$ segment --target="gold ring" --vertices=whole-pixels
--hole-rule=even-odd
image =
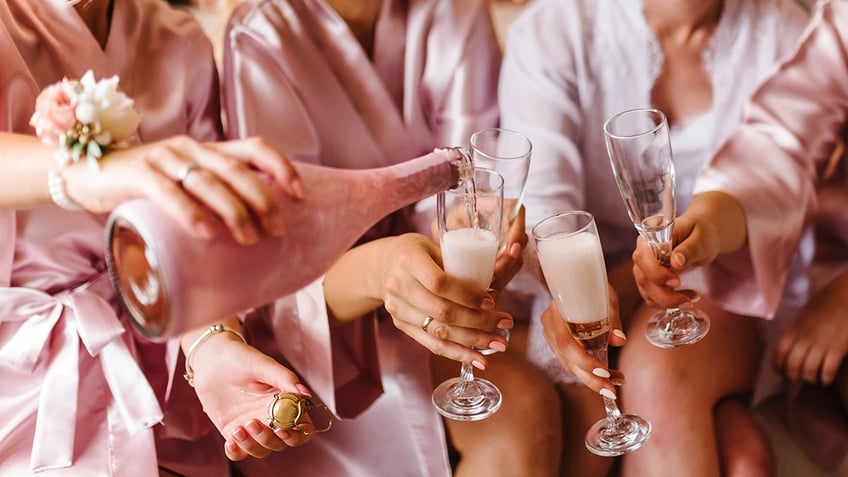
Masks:
[[[434,318],[428,315],[425,319],[421,326],[424,331],[428,333],[428,328],[430,324],[434,319]]]
[[[177,182],[181,187],[183,186],[185,181],[192,172],[199,167],[197,164],[192,163],[184,166],[179,169],[176,176]]]

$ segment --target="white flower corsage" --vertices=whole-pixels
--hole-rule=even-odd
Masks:
[[[30,122],[42,142],[50,146],[58,147],[56,158],[60,166],[85,159],[90,168],[98,169],[98,160],[110,149],[124,146],[133,136],[140,122],[140,117],[133,107],[133,100],[118,90],[119,77],[115,76],[95,81],[93,73],[89,70],[78,80],[64,79],[45,88],[38,96],[34,113]]]

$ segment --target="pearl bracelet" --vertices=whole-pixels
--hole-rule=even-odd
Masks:
[[[48,187],[50,196],[53,202],[60,207],[67,210],[72,210],[76,211],[85,209],[82,206],[67,196],[65,182],[59,171],[52,169],[48,173]]]
[[[243,335],[236,330],[219,323],[211,326],[193,342],[186,354],[185,363],[185,373],[183,376],[190,386],[194,387],[194,371],[192,365],[193,355],[200,345],[213,336],[223,332],[228,332],[233,334],[239,338],[243,343],[247,343]]]

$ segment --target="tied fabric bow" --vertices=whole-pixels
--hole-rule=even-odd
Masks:
[[[90,290],[90,282],[78,288],[52,296],[38,290],[27,288],[0,288],[0,323],[21,322],[17,331],[0,346],[0,361],[29,374],[39,367],[44,368],[44,376],[39,392],[35,432],[31,458],[31,467],[33,471],[67,467],[73,463],[74,438],[76,430],[80,359],[95,359],[99,364],[113,399],[109,405],[117,408],[129,433],[136,433],[161,421],[163,414],[152,389],[122,337],[124,329],[111,306],[99,295]],[[79,352],[80,341],[85,346],[88,356]],[[47,353],[48,345],[57,352],[52,355]],[[8,437],[6,433],[0,436],[0,441]]]

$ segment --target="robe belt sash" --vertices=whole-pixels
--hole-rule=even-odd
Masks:
[[[135,434],[162,421],[163,414],[155,394],[122,336],[125,330],[113,308],[102,296],[111,293],[105,272],[75,289],[50,295],[36,289],[15,287],[0,289],[0,325],[4,322],[21,322],[20,328],[4,344],[0,343],[0,361],[30,374],[37,366],[43,366],[45,370],[40,392],[31,460],[32,470],[38,470],[66,467],[72,465],[77,408],[80,358],[98,360],[113,400],[111,404],[116,406],[128,431]],[[81,341],[90,358],[81,353],[79,347]],[[47,352],[48,347],[57,351],[53,355]]]

